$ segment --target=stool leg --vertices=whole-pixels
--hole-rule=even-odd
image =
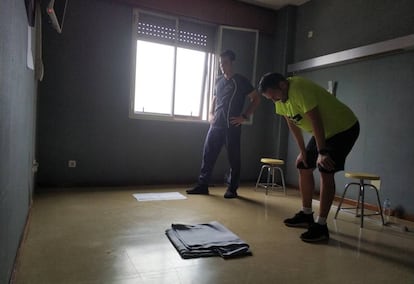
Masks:
[[[370,186],[374,188],[377,196],[377,200],[379,209],[379,215],[381,216],[382,224],[385,225],[384,216],[383,217],[383,212],[380,199],[379,196],[378,190],[375,186],[370,184]]]
[[[275,167],[272,167],[272,190],[274,190],[275,186]]]
[[[361,192],[360,183],[357,184],[359,188],[358,189],[358,196],[357,203],[355,216],[358,217],[360,216],[359,211],[361,204],[360,206],[361,202]]]
[[[255,188],[257,188],[260,182],[263,171],[265,167],[265,166],[264,164],[261,168],[258,178],[256,184]]]
[[[266,169],[268,169],[267,176],[266,192],[265,193],[267,196],[268,192],[268,188],[270,183],[271,167],[270,166]]]
[[[364,224],[365,208],[364,203],[365,205],[365,186],[369,186],[375,189],[377,196],[377,198],[378,206],[380,210],[379,215],[381,215],[381,218],[384,225],[384,217],[383,217],[381,204],[378,192],[378,189],[374,186],[370,184],[365,184],[364,179],[360,179],[359,183],[354,182],[346,184],[345,188],[340,201],[334,217],[334,219],[336,219],[339,212],[343,203],[346,193],[350,185],[358,185],[359,187],[358,199],[357,203],[356,212],[356,217],[360,217],[361,218],[360,223],[360,228],[363,228]],[[361,214],[358,214],[359,210],[359,207],[361,210]]]
[[[361,226],[359,227],[363,228],[364,209],[364,180],[361,179],[360,182],[360,190],[362,199],[361,210]]]
[[[350,185],[352,185],[352,183],[350,183],[346,184],[346,185],[343,193],[339,204],[335,215],[334,218],[335,219],[336,219],[339,212],[341,208],[342,204],[344,200],[344,198],[346,194],[347,190]]]

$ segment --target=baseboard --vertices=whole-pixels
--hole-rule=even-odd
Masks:
[[[401,219],[409,221],[414,222],[414,215],[405,214],[403,215],[402,216],[396,212],[395,210],[391,210],[391,216],[394,216]],[[364,208],[370,210],[375,211],[379,211],[379,209],[377,205],[366,203],[364,203]],[[348,205],[356,207],[357,205],[357,200],[350,199],[344,198],[343,203]],[[336,202],[340,202],[341,198],[340,196],[335,196],[334,201]],[[400,215],[400,216],[396,216],[399,215]]]

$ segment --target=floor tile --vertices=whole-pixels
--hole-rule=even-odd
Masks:
[[[254,190],[253,186],[244,185],[239,190],[240,199],[223,199],[225,188],[218,186],[211,189],[209,196],[189,195],[184,194],[187,187],[151,187],[77,188],[45,192],[35,195],[27,237],[22,247],[15,283],[21,284],[34,283],[38,284],[75,283],[89,284],[102,283],[129,284],[134,283],[283,283],[404,283],[414,283],[414,236],[412,223],[394,219],[394,226],[382,226],[377,217],[365,218],[364,228],[360,230],[359,219],[349,212],[341,212],[336,220],[332,219],[336,209],[332,208],[328,221],[331,239],[325,244],[312,244],[301,242],[300,235],[305,229],[285,227],[283,220],[294,215],[300,206],[300,198],[297,190],[289,189],[286,195],[281,192],[270,192],[267,196],[263,190]],[[173,223],[200,224],[217,220],[250,245],[253,255],[240,258],[227,260],[217,257],[182,259],[164,233]],[[131,194],[141,192],[167,192],[178,191],[187,196],[186,200],[155,201],[138,202]],[[400,225],[409,227],[409,232],[399,230]],[[314,200],[314,212],[318,210],[318,202]]]

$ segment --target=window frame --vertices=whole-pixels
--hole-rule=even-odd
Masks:
[[[212,97],[217,71],[217,59],[215,53],[215,48],[213,52],[206,52],[205,59],[205,65],[203,88],[201,96],[200,107],[201,112],[200,112],[199,116],[195,116],[174,114],[175,94],[175,84],[176,70],[174,70],[174,89],[172,93],[172,114],[136,112],[134,108],[135,104],[135,85],[137,50],[138,33],[137,33],[139,18],[139,13],[143,13],[177,21],[176,22],[176,29],[178,29],[178,22],[180,18],[178,17],[148,11],[139,9],[133,9],[133,13],[131,42],[131,68],[130,70],[131,74],[129,111],[129,118],[136,119],[171,121],[179,121],[205,123],[209,123],[208,118],[208,114],[210,110],[210,104]],[[178,48],[185,48],[177,44],[176,40],[174,44],[174,69],[176,69],[177,51]],[[206,109],[205,117],[203,115],[203,110]],[[208,66],[210,62],[211,67]]]

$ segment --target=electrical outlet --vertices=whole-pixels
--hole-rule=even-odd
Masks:
[[[68,167],[71,168],[75,168],[76,166],[76,160],[69,160],[68,163]]]

